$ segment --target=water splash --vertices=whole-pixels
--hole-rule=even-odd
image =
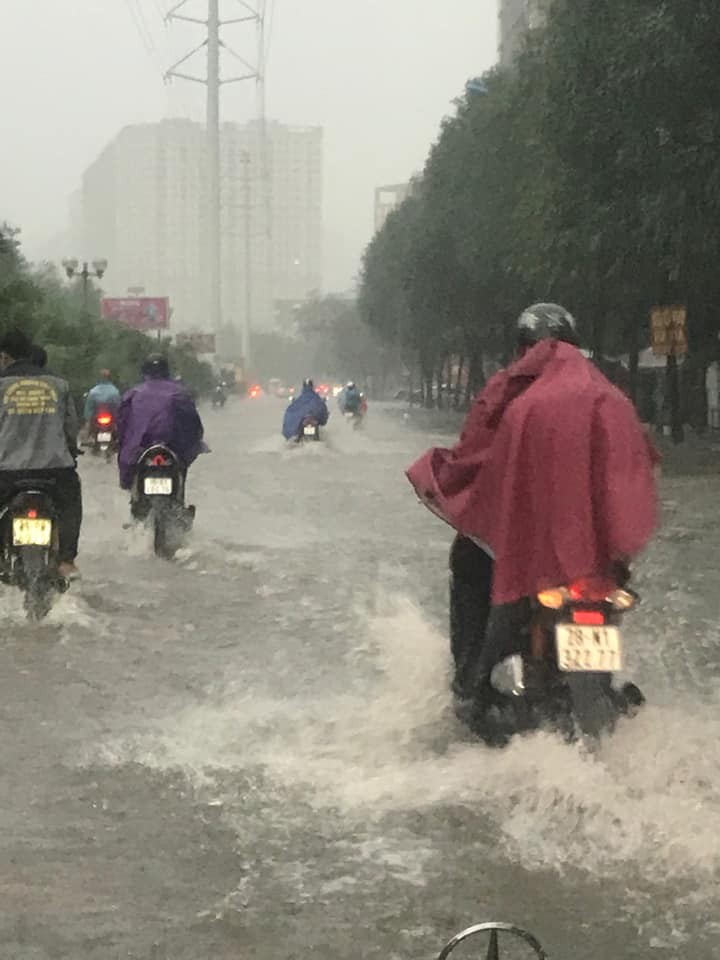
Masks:
[[[280,701],[241,692],[232,682],[213,704],[198,704],[139,736],[105,746],[103,757],[109,763],[132,761],[167,770],[180,769],[201,784],[213,783],[217,775],[257,764],[284,786],[305,785],[315,807],[339,809],[347,816],[377,823],[390,814],[450,807],[483,812],[495,824],[500,852],[530,869],[573,867],[611,878],[632,864],[644,877],[714,878],[720,868],[720,839],[715,828],[720,808],[717,792],[720,766],[720,724],[711,708],[686,702],[674,708],[649,706],[637,720],[624,723],[594,758],[544,732],[516,740],[506,751],[492,751],[475,742],[463,742],[449,709],[446,641],[409,601],[381,599],[362,643],[351,653],[358,666],[351,689],[313,701]],[[375,681],[368,681],[366,665],[371,662]]]

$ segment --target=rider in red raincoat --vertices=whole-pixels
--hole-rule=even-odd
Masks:
[[[625,566],[647,543],[656,525],[656,496],[653,468],[656,459],[630,401],[578,350],[575,319],[563,308],[554,304],[536,304],[523,312],[518,323],[519,355],[515,362],[494,377],[474,401],[458,444],[452,449],[433,448],[408,469],[407,475],[423,502],[459,531],[451,551],[451,640],[456,669],[454,688],[459,695],[474,695],[487,682],[494,658],[486,639],[496,621],[510,622],[519,604],[543,588],[560,586],[587,575],[612,573]]]

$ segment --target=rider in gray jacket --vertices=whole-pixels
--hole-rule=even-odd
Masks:
[[[55,483],[55,496],[59,517],[59,573],[70,578],[79,573],[75,565],[82,517],[81,485],[76,469],[78,421],[76,409],[67,381],[34,364],[31,360],[33,344],[21,330],[13,330],[0,339],[0,489],[0,502],[7,501],[19,479],[52,479]]]

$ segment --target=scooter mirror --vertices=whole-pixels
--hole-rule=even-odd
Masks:
[[[490,682],[493,688],[505,696],[524,696],[526,691],[523,660],[520,655],[513,655],[495,666],[491,673]]]

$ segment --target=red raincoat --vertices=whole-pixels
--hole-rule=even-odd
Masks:
[[[543,588],[564,585],[579,577],[609,572],[614,561],[631,559],[646,545],[656,525],[657,504],[653,468],[656,458],[630,402],[572,345],[550,340],[539,343],[511,366],[495,375],[474,401],[459,442],[453,449],[433,448],[408,469],[407,475],[422,500],[461,533],[485,541],[495,556],[493,603],[512,603]]]

